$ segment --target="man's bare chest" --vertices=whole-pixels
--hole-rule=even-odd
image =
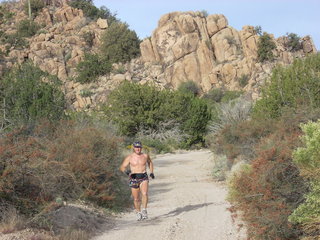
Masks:
[[[132,156],[130,159],[130,165],[133,166],[145,166],[147,162],[147,158],[146,157],[142,155],[143,156]]]

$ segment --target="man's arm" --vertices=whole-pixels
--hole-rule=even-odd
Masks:
[[[124,173],[130,162],[130,155],[126,157],[123,161],[119,168],[120,171]]]
[[[149,155],[147,155],[147,160],[148,166],[150,170],[150,176],[153,180],[155,176],[154,175],[154,168],[153,163]]]

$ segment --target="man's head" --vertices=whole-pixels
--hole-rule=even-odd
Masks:
[[[142,145],[140,141],[136,141],[132,144],[134,152],[138,154],[140,154],[142,149]]]
[[[133,148],[142,148],[142,145],[140,141],[135,141],[133,144]]]

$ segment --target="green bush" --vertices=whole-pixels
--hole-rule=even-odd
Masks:
[[[104,6],[100,7],[100,9],[94,6],[90,0],[71,0],[73,1],[69,1],[69,5],[74,8],[77,8],[83,10],[84,15],[95,20],[99,18],[106,19],[108,20],[108,24],[110,24],[114,22],[118,22],[119,21],[116,17],[116,14],[112,14],[109,9]]]
[[[186,146],[203,141],[204,136],[207,124],[210,118],[210,114],[207,105],[204,100],[197,98],[191,93],[187,93],[179,91],[174,92],[167,90],[160,90],[153,86],[147,85],[142,85],[128,82],[124,82],[109,95],[108,102],[104,109],[106,116],[116,123],[121,134],[134,137],[141,129],[159,131],[163,123],[173,121],[178,124],[180,129],[184,135],[188,136],[185,142]]]
[[[291,51],[297,51],[302,49],[302,46],[301,39],[298,35],[294,33],[289,33],[291,34],[287,34],[288,42],[286,45],[287,48]]]
[[[45,4],[43,0],[30,0],[30,1],[31,13],[33,17],[36,17],[41,10],[45,7]],[[27,1],[25,1],[24,8],[26,14],[29,15],[29,7],[28,2],[29,0]]]
[[[271,61],[274,59],[274,56],[272,52],[276,47],[276,46],[272,39],[268,33],[264,32],[263,35],[260,36],[258,43],[258,52],[257,50],[258,55],[258,59],[260,62]]]
[[[82,61],[78,64],[76,69],[78,74],[76,81],[82,83],[82,84],[87,83],[95,82],[99,76],[101,76],[110,72],[112,68],[110,61],[96,54],[85,54],[84,60]]]
[[[129,61],[134,58],[138,57],[140,54],[140,41],[137,36],[136,32],[129,29],[127,24],[123,23],[114,22],[108,27],[102,37],[102,42],[100,50],[102,55],[112,63],[117,63],[121,62],[124,63]]]
[[[27,62],[14,68],[3,77],[0,92],[0,101],[5,117],[1,119],[3,125],[19,123],[27,123],[36,121],[43,118],[55,121],[63,118],[66,105],[64,95],[60,89],[60,82],[55,78],[44,72],[30,62]],[[46,77],[46,81],[42,80]]]
[[[19,22],[17,28],[17,34],[22,37],[29,37],[34,36],[41,27],[41,26],[36,23],[35,22],[31,20],[26,19]]]
[[[248,84],[249,78],[249,76],[245,74],[243,74],[239,79],[239,83],[240,87],[244,87]]]
[[[222,103],[226,103],[235,99],[241,96],[244,93],[241,91],[234,91],[224,90],[220,88],[215,88],[217,89],[212,89],[202,97],[207,100],[212,104],[224,102]]]
[[[6,5],[5,4],[1,4],[0,7],[0,22],[2,23],[6,23],[6,22],[11,20],[13,18],[14,14],[15,13],[11,12],[10,11]]]
[[[302,140],[305,146],[297,149],[293,153],[293,157],[294,161],[300,169],[301,174],[310,184],[310,191],[305,196],[305,200],[293,213],[290,217],[289,220],[294,223],[298,223],[303,225],[305,236],[303,237],[309,237],[306,239],[313,239],[315,240],[320,238],[320,230],[319,228],[320,222],[320,154],[320,119],[316,122],[310,122],[301,126],[304,133]]]
[[[226,90],[228,91],[225,91],[222,98],[221,97],[221,102],[224,103],[230,102],[231,101],[235,99],[240,97],[243,93],[242,91],[232,91]]]
[[[90,31],[83,33],[82,36],[84,40],[89,47],[92,47],[94,43],[94,40],[95,36],[94,32]]]
[[[209,91],[209,92],[204,95],[203,98],[209,100],[210,102],[217,103],[221,102],[221,100],[224,94],[224,91],[220,88],[214,88],[210,90]]]
[[[196,96],[199,96],[200,94],[200,89],[196,83],[192,81],[186,81],[188,82],[184,82],[179,85],[178,90],[178,91],[189,92],[190,92]]]
[[[319,108],[320,104],[320,93],[319,95],[320,87],[320,54],[315,54],[303,59],[295,60],[293,64],[287,67],[278,66],[273,71],[271,77],[262,90],[262,98],[258,100],[254,108],[254,114],[257,116],[262,116],[275,118],[280,116],[285,109],[290,109],[307,108],[311,110],[314,109]]]
[[[5,44],[9,44],[6,46],[6,54],[8,54],[11,49],[23,49],[27,47],[28,47],[28,43],[20,34],[16,33],[12,34],[2,34],[0,38],[1,42],[1,43]]]

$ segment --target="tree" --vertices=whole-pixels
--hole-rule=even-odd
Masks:
[[[102,37],[101,54],[105,57],[112,63],[116,63],[120,62],[124,63],[129,61],[134,58],[138,57],[140,54],[140,41],[137,36],[136,32],[129,29],[127,24],[123,23],[114,22],[108,27]]]
[[[0,90],[0,103],[3,113],[2,126],[5,127],[11,123],[29,123],[45,118],[53,121],[61,119],[64,115],[65,103],[64,95],[60,89],[59,80],[44,72],[30,62],[27,62],[14,68],[3,77],[2,86]]]
[[[184,140],[185,144],[184,147],[189,147],[190,145],[203,142],[208,122],[211,116],[205,100],[200,99],[190,92],[173,91],[165,90],[161,90],[151,85],[142,85],[128,82],[124,82],[109,95],[108,103],[104,108],[105,115],[118,126],[121,134],[133,137],[138,133],[140,129],[158,130],[159,126],[163,125],[163,123],[172,122],[179,125],[181,131],[187,136]]]
[[[258,43],[258,58],[260,62],[269,61],[273,60],[274,57],[272,51],[273,50],[277,47],[276,46],[271,37],[268,33],[264,32],[263,35],[260,36]]]
[[[312,239],[316,240],[320,238],[319,223],[320,225],[320,174],[319,176],[320,170],[320,119],[316,122],[310,122],[306,124],[301,125],[304,135],[302,139],[304,146],[299,148],[293,152],[293,157],[294,161],[299,168],[302,176],[308,181],[310,186],[310,190],[305,196],[305,201],[300,205],[298,207],[289,218],[290,221],[294,223],[298,223],[302,224],[306,235]]]
[[[305,59],[301,59],[295,60],[293,64],[288,67],[279,66],[273,70],[271,77],[262,90],[262,98],[256,102],[254,109],[254,114],[274,118],[279,117],[285,109],[297,109],[301,107],[305,109],[315,109],[320,107],[320,80],[319,76],[320,70],[320,54],[316,54],[310,56]]]

